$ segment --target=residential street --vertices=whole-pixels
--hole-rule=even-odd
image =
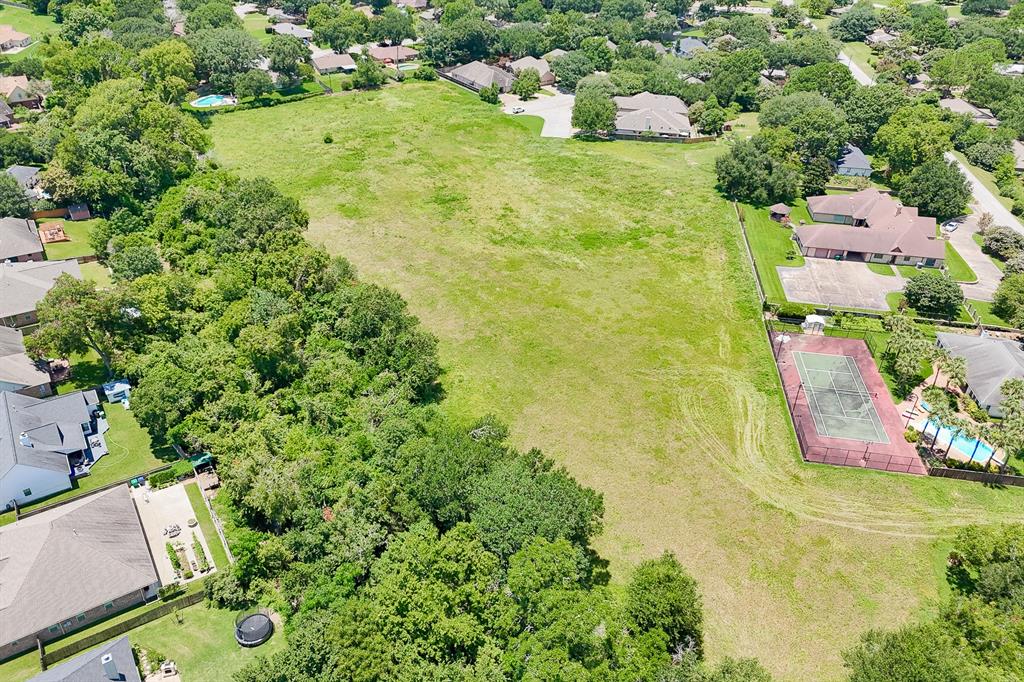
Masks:
[[[1024,224],[1006,208],[992,192],[986,188],[974,174],[951,153],[946,152],[945,158],[950,161],[955,162],[965,174],[972,186],[972,193],[976,203],[982,212],[987,212],[993,215],[995,225],[1004,225],[1024,235]]]
[[[988,256],[984,254],[971,236],[978,230],[978,218],[983,210],[976,204],[972,206],[974,212],[957,230],[949,234],[949,240],[957,252],[961,255],[978,277],[978,282],[971,284],[960,284],[961,288],[968,299],[986,301],[991,301],[1002,276],[1002,272],[997,268]]]
[[[851,58],[843,52],[840,52],[838,56],[838,60],[849,68],[855,79],[862,85],[874,85],[874,80],[863,69],[853,62]]]

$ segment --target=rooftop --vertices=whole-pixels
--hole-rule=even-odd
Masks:
[[[8,217],[2,217],[0,221],[0,260],[13,259],[43,252],[43,247],[39,237],[35,221],[20,218]]]
[[[15,387],[15,391],[25,387],[31,387],[49,383],[50,379],[49,373],[40,368],[34,360],[27,355],[24,344],[23,335],[20,330],[0,326],[0,385],[5,384]]]
[[[34,311],[39,303],[53,286],[59,276],[67,274],[77,279],[82,279],[81,272],[78,262],[73,260],[47,261],[0,264],[0,319]]]
[[[112,667],[119,675],[119,679],[125,682],[141,682],[131,645],[127,636],[123,636],[97,648],[70,659],[31,678],[28,682],[106,682],[109,678],[105,672],[102,659],[109,654]]]
[[[18,640],[91,608],[156,583],[158,579],[138,515],[126,484],[103,492],[83,497],[0,528],[0,642],[5,643]]]
[[[1001,390],[1003,382],[1012,378],[1024,378],[1024,351],[1019,343],[1011,340],[941,332],[937,334],[938,343],[952,355],[965,358],[967,365],[967,382],[978,401],[985,405],[999,405],[1003,398]]]

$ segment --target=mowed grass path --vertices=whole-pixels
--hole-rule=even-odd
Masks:
[[[511,425],[517,446],[538,446],[605,496],[605,530],[596,543],[620,583],[638,561],[672,550],[700,581],[706,604],[708,654],[757,656],[784,680],[837,679],[842,673],[840,654],[866,627],[891,627],[932,610],[940,594],[948,535],[960,523],[1023,519],[1021,493],[962,483],[803,465],[792,440],[732,207],[714,193],[713,160],[724,146],[617,142],[595,143],[539,138],[524,124],[447,83],[407,83],[378,92],[322,97],[291,105],[215,116],[212,125],[215,160],[242,174],[269,176],[311,213],[310,238],[351,259],[366,279],[397,288],[440,341],[448,410],[465,418],[493,411]]]

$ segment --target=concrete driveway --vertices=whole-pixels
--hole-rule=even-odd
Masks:
[[[978,229],[978,220],[983,209],[976,204],[972,207],[975,212],[955,231],[948,234],[950,242],[956,250],[965,260],[977,276],[977,283],[962,283],[961,288],[968,299],[986,301],[992,301],[995,291],[999,284],[1002,274],[989,257],[984,254],[973,238]]]
[[[554,93],[548,95],[540,94],[530,100],[524,101],[515,95],[509,94],[500,95],[505,113],[511,114],[512,108],[521,107],[526,111],[516,115],[528,115],[537,116],[545,120],[541,133],[541,137],[570,138],[577,130],[571,125],[571,118],[574,101],[574,95],[561,93],[553,88],[546,88],[547,92]]]
[[[787,300],[794,302],[840,306],[885,311],[890,310],[885,295],[903,289],[905,281],[902,277],[881,275],[873,272],[862,262],[840,261],[808,257],[802,267],[777,267]]]
[[[195,570],[193,580],[198,580],[213,570],[210,549],[202,532],[198,525],[193,528],[188,527],[188,520],[195,517],[195,513],[188,498],[183,484],[180,483],[160,490],[153,490],[146,488],[135,488],[132,492],[161,583],[165,585],[176,580],[175,573],[166,549],[166,542],[181,543],[190,562],[195,559],[193,548],[193,534],[199,539],[211,567],[205,575]],[[182,533],[174,538],[163,535],[163,529],[172,524],[179,524]],[[190,582],[180,578],[181,583]]]

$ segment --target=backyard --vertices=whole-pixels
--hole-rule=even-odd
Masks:
[[[61,223],[69,241],[49,243],[45,245],[45,252],[48,260],[57,260],[75,258],[92,254],[93,250],[89,243],[89,237],[90,231],[101,219],[91,219],[82,221],[60,220],[51,221]],[[41,219],[39,223],[52,222],[47,219]]]
[[[215,568],[221,569],[227,567],[229,563],[224,547],[216,530],[209,510],[202,499],[203,494],[196,482],[185,484],[185,489],[194,512],[211,553],[211,560]]]
[[[733,208],[714,192],[713,161],[724,146],[616,142],[596,143],[540,138],[526,125],[448,83],[406,83],[379,91],[319,97],[292,105],[213,116],[214,160],[245,175],[267,175],[311,213],[310,238],[352,261],[365,279],[397,288],[440,341],[447,411],[467,419],[491,410],[510,424],[516,445],[541,448],[605,496],[605,526],[596,544],[619,586],[639,560],[673,550],[698,580],[705,599],[708,656],[756,656],[783,680],[840,678],[842,652],[868,627],[890,627],[932,610],[944,585],[944,555],[950,533],[962,523],[1023,519],[1020,491],[801,463],[789,426]]]
[[[269,642],[257,648],[247,649],[238,646],[234,639],[234,612],[199,604],[158,619],[128,632],[130,642],[174,660],[178,667],[183,682],[211,682],[230,679],[231,675],[257,656],[267,656],[285,647],[285,637],[281,631],[276,632]],[[24,680],[39,673],[39,657],[34,651],[0,664],[0,678],[7,680]],[[142,609],[133,609],[124,614],[65,638],[60,644],[66,644],[109,626],[118,621],[135,615]]]
[[[31,46],[8,56],[12,59],[18,59],[28,56],[32,56],[37,49],[43,36],[48,33],[56,34],[59,29],[51,16],[36,14],[29,9],[7,5],[0,5],[0,24],[10,25],[16,30],[30,35],[32,39]]]

